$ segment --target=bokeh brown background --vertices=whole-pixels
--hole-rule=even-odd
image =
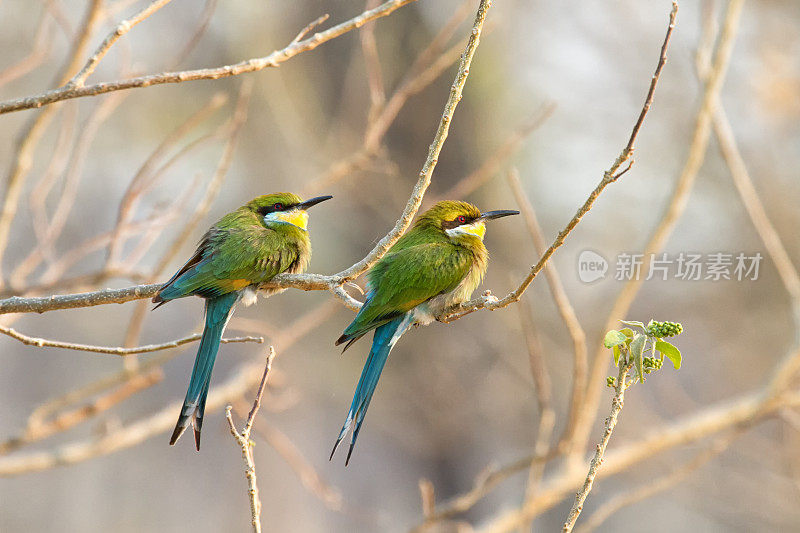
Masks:
[[[368,347],[362,341],[342,357],[332,344],[353,313],[338,305],[329,318],[275,359],[282,409],[262,411],[264,421],[285,434],[323,479],[342,494],[344,511],[331,510],[307,489],[277,452],[257,436],[256,458],[266,531],[404,531],[422,521],[418,479],[432,480],[439,500],[466,491],[487,463],[504,463],[531,452],[538,414],[518,308],[475,313],[452,324],[417,329],[402,339],[387,365],[350,466],[327,457],[345,414]],[[623,147],[643,101],[665,29],[670,2],[557,2],[497,0],[428,194],[439,196],[479,166],[545,104],[555,103],[555,110],[485,184],[465,198],[485,209],[515,209],[504,171],[516,165],[549,241],[563,227]],[[171,448],[164,433],[134,447],[69,466],[0,480],[0,531],[245,531],[249,520],[241,458],[219,409],[206,415],[202,453],[196,453],[187,437]],[[759,387],[795,337],[789,299],[768,255],[757,281],[649,281],[643,287],[626,319],[676,319],[687,331],[676,340],[685,357],[680,372],[666,368],[630,391],[610,449],[702,407]],[[299,190],[360,147],[370,100],[359,33],[353,32],[271,69],[246,76],[255,82],[247,116],[223,189],[191,241],[219,217],[256,195],[277,190]],[[590,356],[602,338],[605,316],[622,284],[611,277],[590,285],[579,282],[576,266],[580,251],[591,248],[608,258],[641,249],[660,215],[685,158],[702,89],[693,67],[706,5],[722,10],[727,2],[683,2],[669,55],[653,107],[638,138],[635,167],[604,194],[553,259],[587,335]],[[756,187],[795,264],[800,263],[798,199],[800,192],[800,4],[792,0],[758,0],[746,4],[722,98]],[[603,531],[795,531],[800,529],[800,434],[785,419],[772,417],[747,430],[724,452],[671,489],[619,512],[602,526]],[[367,166],[316,192],[336,197],[311,212],[312,272],[333,273],[353,263],[390,229],[405,204],[435,131],[455,70],[454,65],[405,106],[385,137],[385,152]],[[243,77],[131,90],[102,125],[87,154],[73,210],[55,249],[61,255],[88,237],[113,228],[122,195],[137,169],[165,136],[219,91],[230,101],[192,135],[209,133],[230,117]],[[264,55],[287,44],[306,23],[327,12],[335,24],[363,11],[363,0],[219,3],[203,38],[178,68],[215,66]],[[44,401],[121,369],[116,356],[24,346],[4,336],[0,356],[0,439],[18,434],[30,412]],[[687,209],[667,247],[666,252],[764,252],[713,139]],[[125,64],[133,71],[161,72],[197,29],[203,4],[177,0],[128,33],[105,58],[92,81],[118,79]],[[377,22],[375,34],[387,93],[391,92],[417,56],[461,3],[455,0],[420,0]],[[121,345],[135,303],[17,317],[12,326],[30,335],[90,344]],[[165,380],[85,424],[20,451],[48,450],[147,415],[183,396],[195,351],[191,346],[165,365]],[[571,382],[571,343],[541,276],[518,304],[531,307],[553,382],[557,435],[564,423]],[[493,257],[484,286],[502,295],[520,281],[537,257],[521,218],[493,222],[485,239]],[[9,273],[34,245],[33,221],[24,206],[31,187],[46,169],[66,108],[76,106],[80,124],[107,95],[64,103],[40,144],[3,263]],[[333,298],[327,293],[290,290],[236,314],[261,323],[232,322],[229,334],[258,334],[270,338],[304,312]],[[157,211],[196,178],[208,182],[225,144],[217,139],[178,162],[138,207],[139,218]],[[45,1],[0,1],[0,69],[28,54]],[[666,453],[596,484],[585,509],[587,514],[619,492],[670,471],[705,446],[705,441]],[[195,332],[202,315],[201,301],[187,298],[148,314],[141,344],[165,341]],[[53,27],[53,50],[40,68],[0,87],[0,100],[48,89],[69,48],[63,30]],[[461,518],[476,526],[522,502],[526,474],[513,476]],[[223,345],[213,379],[217,384],[242,362],[263,358],[262,345]],[[0,162],[9,167],[21,127],[37,110],[2,116]],[[559,528],[571,503],[568,499],[537,518],[536,531]],[[87,3],[65,0],[57,3],[74,30]],[[172,238],[170,226],[141,263],[143,270],[155,264]],[[106,258],[99,251],[72,267],[70,275],[96,271]],[[92,38],[93,48],[112,26],[107,20]],[[137,1],[114,16],[115,21],[144,5]],[[123,287],[132,280],[113,278],[100,286]],[[200,185],[187,203],[187,216],[203,191]],[[192,253],[190,242],[170,268]],[[470,30],[466,21],[455,34],[458,40]],[[600,419],[592,430],[592,442],[601,435]],[[60,184],[46,202],[56,204]],[[612,393],[605,391],[601,414]]]

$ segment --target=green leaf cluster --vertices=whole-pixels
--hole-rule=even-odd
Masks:
[[[651,320],[647,325],[638,321],[621,321],[623,325],[632,326],[616,330],[609,330],[604,337],[604,346],[612,351],[615,366],[619,366],[620,360],[624,354],[623,364],[633,364],[641,381],[645,382],[645,375],[658,370],[662,367],[664,357],[668,358],[673,365],[675,369],[679,369],[682,361],[681,352],[677,347],[662,338],[679,335],[683,330],[682,325],[675,322],[658,322]],[[651,357],[643,357],[649,346]],[[636,328],[642,331],[635,331],[631,328]],[[608,386],[612,386],[610,381]]]

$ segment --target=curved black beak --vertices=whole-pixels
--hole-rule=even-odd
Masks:
[[[521,212],[514,210],[495,210],[481,213],[480,219],[490,220],[504,217],[512,215],[517,215]]]
[[[317,204],[330,199],[334,197],[330,195],[321,196],[315,197],[300,203],[296,205],[297,208],[305,210]]]

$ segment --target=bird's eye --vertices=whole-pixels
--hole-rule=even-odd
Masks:
[[[273,209],[276,211],[280,211],[284,209],[284,205],[283,204],[279,202],[280,203],[276,203],[273,205]]]
[[[466,222],[466,217],[463,215],[461,215],[456,218],[456,221],[462,224]]]

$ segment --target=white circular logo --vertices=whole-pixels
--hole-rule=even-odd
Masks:
[[[578,276],[581,281],[585,283],[590,283],[598,280],[604,278],[608,270],[608,261],[601,255],[591,250],[584,250],[579,254],[578,261]]]

